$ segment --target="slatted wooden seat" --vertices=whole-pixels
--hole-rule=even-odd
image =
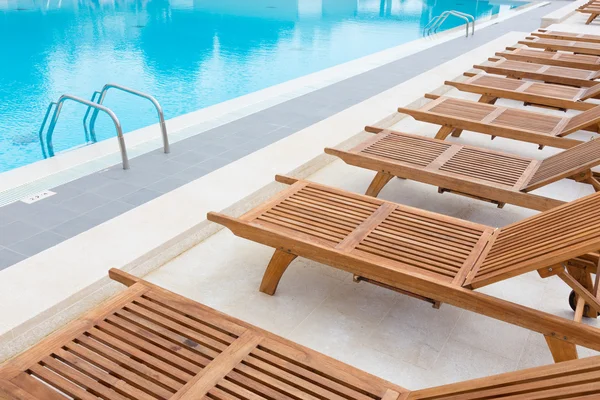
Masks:
[[[600,57],[596,56],[578,54],[574,54],[562,52],[551,52],[547,51],[530,49],[526,47],[515,48],[511,47],[504,51],[495,53],[495,55],[509,60],[534,63],[539,64],[559,66],[563,67],[596,71],[600,70]]]
[[[584,257],[600,248],[600,193],[594,194],[499,229],[437,214],[293,178],[280,177],[276,180],[292,185],[268,201],[238,218],[216,213],[208,213],[208,220],[224,225],[236,235],[277,249],[266,269],[260,288],[262,292],[272,295],[289,264],[299,255],[353,273],[356,279],[375,283],[438,304],[447,303],[545,334],[556,361],[577,357],[574,343],[600,350],[600,330],[476,292],[474,289],[538,269],[543,277],[555,273],[568,283],[584,303],[575,318],[581,320],[586,304],[593,317],[600,308],[596,288],[587,286],[591,272],[588,260],[579,262],[577,257]],[[565,262],[573,263],[568,270],[560,264]]]
[[[591,357],[589,358],[514,372],[463,382],[411,392],[409,396],[409,400],[486,400],[490,399],[503,400],[549,400],[553,399],[576,400],[594,400],[600,398],[599,388],[600,384],[600,357]]]
[[[538,400],[565,399],[583,399],[582,395],[595,396],[600,394],[597,376],[600,371],[600,357],[572,361],[412,392],[408,390],[214,310],[118,270],[111,270],[111,277],[131,287],[0,367],[0,398],[7,400],[62,400],[66,399],[101,400],[210,400],[366,400],[447,399],[468,400],[488,398],[507,399],[518,393]]]
[[[376,175],[366,192],[367,195],[376,197],[386,184],[395,176],[437,186],[440,193],[451,192],[462,194],[494,203],[501,207],[507,203],[542,211],[563,204],[557,200],[528,193],[534,190],[565,178],[569,178],[592,184],[596,190],[600,192],[600,183],[590,168],[600,165],[600,140],[595,140],[578,145],[541,161],[466,145],[449,143],[445,141],[399,132],[371,127],[365,127],[368,132],[379,133],[348,151],[326,148],[325,152],[338,157],[348,164],[377,171]]]
[[[527,142],[561,148],[569,148],[581,143],[580,141],[564,137],[580,130],[589,130],[597,133],[600,120],[600,105],[572,117],[559,117],[547,114],[518,109],[497,106],[468,100],[446,97],[439,97],[418,109],[398,108],[399,113],[408,114],[417,120],[442,126],[435,137],[443,140],[449,135],[458,136],[464,130],[491,135],[493,140],[496,136]]]
[[[591,87],[600,83],[596,79],[600,78],[600,71],[594,71],[539,64],[502,59],[493,63],[487,64],[474,65],[474,68],[484,71],[488,73],[507,76],[512,78],[537,80],[549,83],[553,83],[578,87]]]
[[[117,270],[110,270],[111,277],[129,286],[126,290],[0,367],[0,398],[26,400],[61,400],[74,398],[84,400],[161,400],[234,399],[373,400],[405,400],[407,390],[200,304]]]
[[[571,40],[549,39],[534,37],[527,37],[526,39],[518,42],[518,43],[534,48],[539,48],[551,51],[565,51],[579,54],[600,56],[600,44],[580,41]]]
[[[550,39],[571,40],[583,42],[600,43],[600,35],[596,35],[583,33],[565,32],[559,31],[555,31],[543,29],[539,29],[536,31],[531,33],[531,36]]]
[[[490,104],[494,104],[498,98],[503,98],[521,101],[526,105],[538,105],[556,108],[563,110],[572,109],[583,111],[590,109],[600,104],[585,101],[600,95],[600,82],[594,86],[586,88],[577,88],[560,85],[514,79],[505,77],[481,73],[473,75],[463,81],[446,81],[445,85],[452,86],[462,91],[481,95],[479,101]]]

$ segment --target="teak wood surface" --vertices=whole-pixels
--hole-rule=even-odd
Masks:
[[[524,62],[528,62],[537,64],[550,65],[578,69],[585,69],[593,71],[600,71],[600,57],[596,56],[578,54],[574,54],[562,52],[554,52],[530,49],[526,47],[520,47],[518,48],[508,48],[504,51],[495,53],[496,56],[505,58],[509,60]]]
[[[561,205],[562,201],[533,194],[528,192],[565,178],[571,178],[583,182],[588,182],[600,188],[600,184],[593,175],[591,168],[600,164],[600,140],[589,141],[542,160],[533,159],[461,144],[456,144],[437,139],[367,126],[364,130],[378,134],[351,149],[346,151],[326,147],[325,152],[338,157],[348,164],[378,172],[365,194],[376,197],[389,180],[384,178],[393,176],[438,186],[440,192],[449,191],[493,202],[501,206],[506,203],[542,211]]]
[[[560,206],[502,228],[495,228],[429,212],[410,207],[301,180],[279,176],[278,181],[292,185],[272,199],[239,218],[210,212],[207,219],[225,226],[238,236],[275,248],[275,254],[264,275],[260,290],[273,295],[280,280],[293,257],[281,257],[282,253],[303,257],[350,272],[357,277],[422,298],[449,304],[536,331],[556,340],[551,348],[555,360],[565,359],[564,354],[576,355],[574,344],[600,350],[600,329],[535,310],[477,292],[473,289],[536,270],[549,274],[561,274],[561,264],[597,251],[600,247],[600,192]],[[584,293],[592,308],[600,308],[595,296],[580,284],[577,293]]]
[[[550,39],[535,37],[529,37],[524,40],[519,41],[518,43],[534,48],[539,48],[551,51],[563,51],[587,55],[600,55],[600,43],[592,43],[583,41]],[[600,8],[597,10],[593,10],[594,15],[596,11],[600,12]]]
[[[587,399],[600,394],[600,357],[572,361],[416,391],[411,391],[345,364],[113,268],[109,276],[130,287],[0,367],[0,398],[7,400],[58,400],[71,399],[94,400],[317,400],[432,400],[518,399]]]
[[[597,133],[600,120],[600,105],[572,117],[560,117],[532,111],[498,106],[475,101],[446,97],[440,97],[416,109],[398,107],[398,113],[410,115],[417,120],[442,126],[435,138],[443,140],[451,134],[456,135],[465,130],[489,135],[493,138],[497,136],[540,145],[567,149],[582,143],[581,141],[564,137],[580,130],[589,130]]]
[[[482,70],[488,73],[506,76],[519,79],[529,79],[552,83],[577,87],[590,87],[595,86],[600,82],[594,81],[600,77],[600,71],[594,70],[570,68],[566,67],[511,60],[507,59],[502,59],[493,63],[474,65],[474,68]]]
[[[531,33],[531,36],[550,39],[571,40],[582,42],[600,43],[600,35],[596,35],[583,33],[569,32],[555,31],[543,29],[539,29],[536,31]]]
[[[596,102],[586,102],[586,100],[596,97],[600,94],[600,82],[594,86],[587,88],[578,88],[561,85],[529,81],[481,73],[470,77],[463,81],[445,81],[445,85],[454,87],[461,91],[481,95],[480,102],[495,104],[497,99],[502,98],[521,101],[526,105],[538,105],[565,110],[570,109],[586,111],[600,104]]]

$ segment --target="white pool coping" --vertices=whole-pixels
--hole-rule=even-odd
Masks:
[[[413,41],[295,79],[193,112],[166,120],[170,143],[174,143],[292,99],[376,68],[464,35],[464,25],[438,34]],[[43,160],[12,170],[0,174],[0,206],[10,203],[119,163],[121,158],[117,140],[105,140],[90,146],[86,146],[59,154],[55,157]],[[162,143],[159,126],[156,124],[125,134],[125,141],[130,159],[161,147]],[[535,8],[549,4],[549,2],[535,2],[525,4],[509,13],[492,16],[489,20],[477,23],[476,30],[516,16]]]
[[[0,304],[4,305],[0,322],[0,361],[34,343],[57,327],[98,303],[116,290],[116,286],[108,286],[107,272],[110,267],[122,268],[142,276],[195,245],[218,229],[214,224],[208,224],[205,218],[206,212],[231,208],[226,212],[234,214],[261,201],[278,188],[272,183],[275,173],[291,173],[297,177],[307,176],[332,161],[332,157],[323,155],[323,148],[335,146],[356,136],[362,127],[386,117],[395,112],[397,106],[419,100],[424,93],[438,89],[445,80],[453,78],[499,49],[514,44],[529,32],[510,32],[501,37],[405,82],[192,182],[0,272]]]
[[[577,0],[567,4],[563,7],[548,14],[543,17],[542,18],[541,28],[546,28],[554,24],[558,24],[563,22],[576,13],[576,9],[588,2],[590,0]]]

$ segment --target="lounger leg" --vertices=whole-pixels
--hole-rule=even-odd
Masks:
[[[265,271],[259,290],[264,293],[271,295],[275,294],[279,281],[289,265],[297,256],[283,251],[279,249],[276,249]]]
[[[461,134],[463,130],[461,129],[456,129],[452,132],[451,136],[454,137],[460,137]]]
[[[551,336],[545,335],[545,339],[554,359],[555,363],[572,360],[578,359],[578,355],[576,345],[572,343],[561,340]]]
[[[591,14],[589,18],[588,19],[585,24],[588,25],[597,17],[597,14]]]
[[[455,128],[447,126],[442,126],[435,136],[435,138],[441,140],[445,140],[449,134],[453,132]]]
[[[596,193],[600,191],[600,183],[595,177],[591,176],[592,177],[588,178],[587,182],[592,185]]]
[[[493,96],[486,95],[482,95],[480,99],[478,101],[482,103],[491,104],[495,104],[498,98]]]
[[[384,171],[378,171],[373,180],[369,186],[365,194],[369,196],[376,197],[387,183],[394,177],[393,175]]]

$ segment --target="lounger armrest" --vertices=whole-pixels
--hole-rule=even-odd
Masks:
[[[283,183],[288,185],[292,185],[299,181],[299,179],[285,175],[282,175],[278,174],[275,176],[275,180],[280,183]]]
[[[123,284],[124,285],[129,287],[143,280],[137,277],[119,269],[115,268],[111,268],[109,271],[109,277],[113,280]]]

